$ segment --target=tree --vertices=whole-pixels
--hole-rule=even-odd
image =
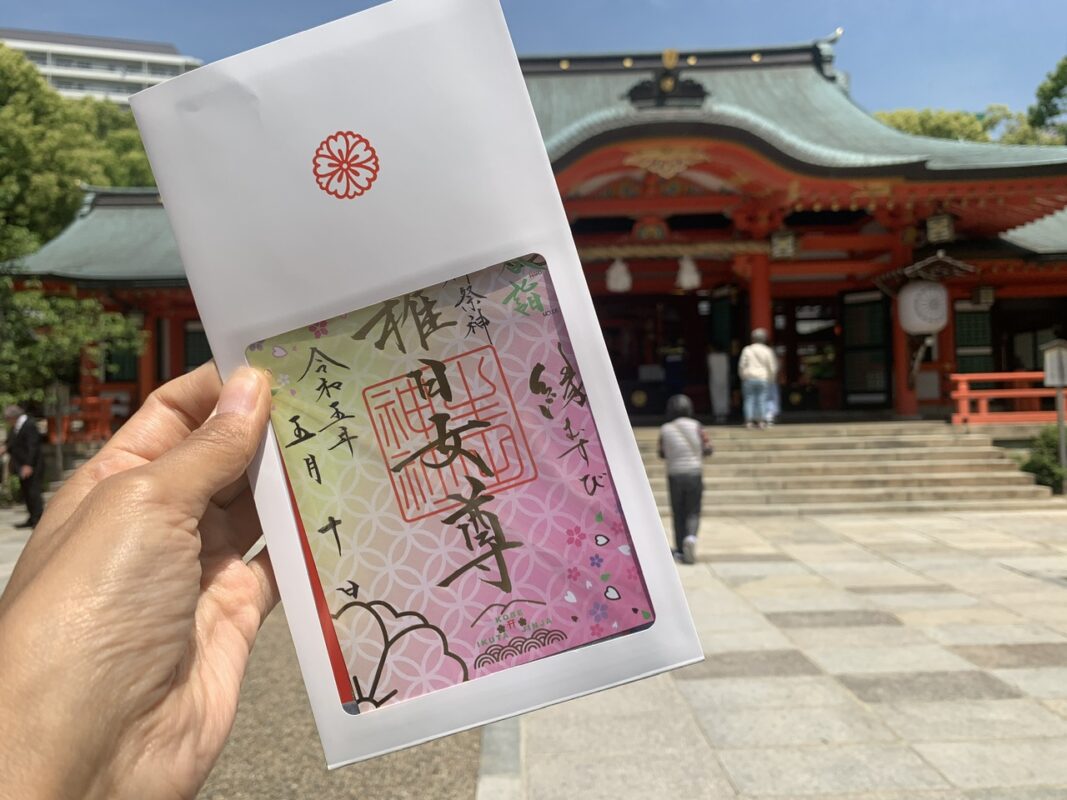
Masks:
[[[21,54],[0,46],[0,261],[30,252],[57,233],[69,222],[81,202],[80,182],[102,182],[105,173],[90,155],[98,148],[86,130],[79,130],[64,114],[62,98],[47,86],[34,68]]]
[[[1048,74],[1045,81],[1040,84],[1036,92],[1036,104],[1028,109],[1028,121],[1034,128],[1049,127],[1057,129],[1061,134],[1067,136],[1067,121],[1062,120],[1067,113],[1067,57],[1063,57],[1053,71]]]
[[[133,115],[129,108],[107,101],[85,98],[78,100],[68,100],[70,114],[83,121],[94,137],[102,146],[100,155],[101,165],[106,177],[106,186],[155,186],[155,181]]]
[[[106,348],[139,352],[143,347],[143,333],[135,323],[118,313],[107,311],[97,299],[80,298],[72,291],[65,293],[46,292],[39,283],[28,281],[15,291],[16,276],[9,271],[0,275],[0,407],[14,402],[38,404],[44,401],[48,388],[57,381],[75,382],[83,353],[95,363],[101,363]]]
[[[935,109],[899,109],[885,112],[877,112],[873,115],[881,122],[900,131],[914,135],[957,140],[986,142],[990,141],[989,130],[978,115],[972,112]]]
[[[1059,145],[1067,143],[1067,137],[1063,131],[1035,126],[1027,115],[1012,111],[1006,106],[994,103],[983,112],[955,111],[936,109],[902,109],[885,112],[877,112],[873,115],[886,125],[909,134],[962,141],[988,142],[995,141],[1004,144],[1022,144]]]
[[[0,263],[30,253],[60,232],[70,222],[82,202],[82,185],[150,185],[154,182],[130,111],[99,101],[65,99],[52,89],[22,54],[0,45]]]

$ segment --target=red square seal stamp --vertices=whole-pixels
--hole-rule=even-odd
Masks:
[[[469,488],[468,475],[478,479],[490,493],[536,480],[537,468],[495,348],[489,344],[444,360],[421,359],[421,368],[365,388],[363,396],[402,518],[409,523],[459,507]]]

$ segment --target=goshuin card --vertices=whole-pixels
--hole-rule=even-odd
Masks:
[[[248,362],[267,371],[272,381],[272,422],[297,515],[302,548],[340,699],[349,713],[361,713],[651,625],[654,615],[544,258],[533,253],[252,344],[247,351]]]

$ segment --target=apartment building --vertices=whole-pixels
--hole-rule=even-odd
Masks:
[[[66,97],[77,98],[89,96],[126,105],[130,95],[200,66],[201,60],[182,54],[171,44],[92,36],[0,28],[0,43],[25,54],[54,88]]]

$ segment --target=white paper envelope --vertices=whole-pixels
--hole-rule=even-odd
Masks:
[[[328,765],[339,766],[699,660],[702,655],[612,370],[522,77],[497,0],[394,0],[371,10],[210,65],[139,94],[131,100],[215,358],[224,376],[246,362],[267,371],[272,379],[272,425],[251,474],[257,504]]]

